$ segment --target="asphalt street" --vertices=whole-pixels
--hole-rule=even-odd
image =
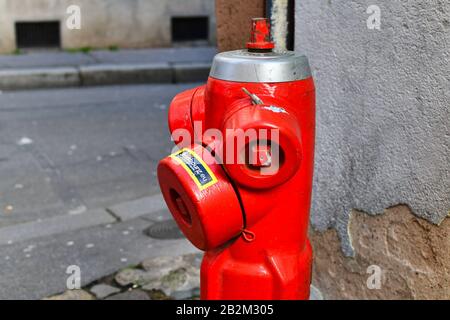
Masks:
[[[39,298],[65,290],[65,269],[68,265],[78,264],[85,270],[83,284],[152,255],[185,253],[194,249],[184,240],[171,240],[156,242],[143,234],[142,229],[165,216],[166,212],[152,218],[134,217],[128,221],[117,221],[105,211],[96,211],[133,200],[159,194],[155,170],[159,159],[170,153],[172,146],[167,127],[168,105],[175,94],[196,85],[151,85],[121,86],[6,92],[0,93],[0,235],[13,234],[23,226],[32,225],[31,233],[39,235],[51,226],[46,221],[56,221],[60,224],[76,222],[73,217],[78,215],[95,220],[92,224],[80,224],[81,231],[59,226],[52,236],[40,237],[21,242],[6,241],[0,245],[0,298]]]
[[[4,93],[0,96],[0,227],[13,224],[81,211],[93,208],[106,207],[120,202],[158,193],[155,169],[158,161],[170,151],[172,147],[167,127],[168,105],[175,94],[195,85],[142,85],[136,86],[103,87],[76,89],[46,90]]]

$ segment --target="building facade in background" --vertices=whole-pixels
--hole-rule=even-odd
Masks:
[[[165,47],[181,45],[215,45],[215,29],[214,0],[208,0],[0,0],[0,53],[12,53],[19,49],[42,48],[57,48],[68,49],[91,48],[128,48]]]

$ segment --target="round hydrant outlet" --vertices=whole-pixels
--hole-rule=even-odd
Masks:
[[[243,217],[238,198],[222,167],[216,161],[209,151],[198,145],[194,145],[189,148],[184,148],[161,161],[158,167],[158,178],[164,198],[177,224],[188,239],[197,247],[202,250],[214,249],[240,234],[243,226]]]

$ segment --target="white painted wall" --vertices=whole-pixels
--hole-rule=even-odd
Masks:
[[[62,47],[67,48],[89,47],[102,48],[110,46],[116,46],[128,48],[171,46],[170,16],[191,16],[206,15],[210,17],[210,43],[215,43],[215,29],[214,0],[0,0],[0,53],[9,53],[15,50],[15,42],[14,21],[61,20],[61,27]],[[82,30],[70,30],[65,27],[65,22],[69,15],[66,12],[67,7],[74,4],[80,6],[82,15]]]

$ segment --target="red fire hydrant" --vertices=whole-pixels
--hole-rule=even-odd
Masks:
[[[315,89],[307,58],[294,52],[274,52],[266,19],[254,19],[251,41],[247,44],[247,49],[220,53],[215,57],[207,84],[177,95],[170,106],[169,125],[173,139],[180,149],[161,161],[158,168],[158,178],[164,198],[176,222],[188,239],[205,253],[201,268],[201,299],[308,299],[311,279],[312,249],[307,237],[313,172],[315,123]]]

